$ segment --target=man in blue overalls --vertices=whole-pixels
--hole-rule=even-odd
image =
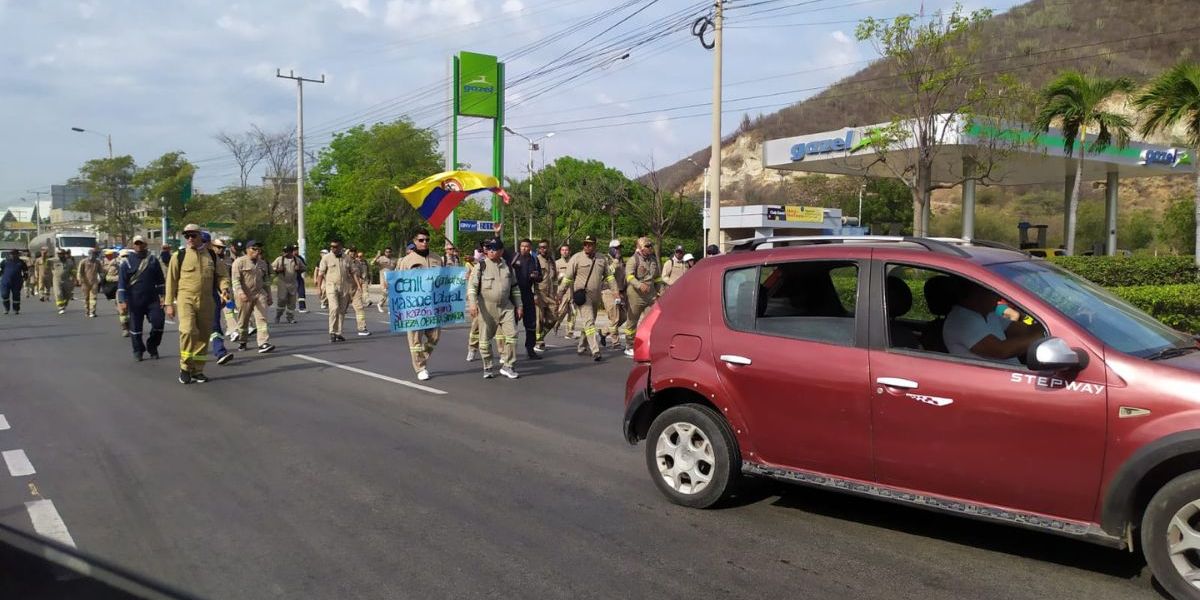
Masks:
[[[154,359],[159,359],[158,348],[163,335],[164,321],[163,303],[166,292],[165,285],[165,273],[159,258],[150,253],[143,236],[134,236],[132,243],[134,251],[123,259],[119,268],[117,296],[118,306],[122,312],[127,310],[129,315],[129,333],[135,360],[142,361],[146,352]],[[143,344],[142,327],[147,319],[151,327],[147,340]]]

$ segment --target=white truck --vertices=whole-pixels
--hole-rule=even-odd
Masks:
[[[71,255],[77,258],[87,257],[93,249],[97,247],[97,237],[95,233],[79,230],[65,230],[45,233],[33,238],[29,244],[30,255],[37,256],[42,246],[46,246],[52,255],[61,247],[68,249]]]

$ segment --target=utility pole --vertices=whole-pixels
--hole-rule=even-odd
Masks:
[[[721,184],[721,122],[722,100],[722,62],[723,40],[723,0],[715,0],[714,37],[713,87],[712,106],[712,136],[709,175],[712,179],[710,187],[711,206],[709,210],[710,220],[709,244],[717,244],[722,250],[721,225],[721,204],[720,200]]]
[[[304,212],[304,176],[305,170],[304,163],[303,94],[303,83],[306,82],[325,84],[325,77],[322,73],[320,80],[310,79],[295,75],[293,71],[289,70],[289,75],[285,76],[277,68],[277,78],[291,79],[297,82],[297,143],[298,155],[296,184],[297,202],[297,231],[300,256],[307,260]]]
[[[504,130],[527,141],[529,150],[527,168],[529,183],[529,204],[528,235],[529,239],[533,241],[533,197],[534,191],[533,178],[533,153],[541,148],[544,156],[544,148],[539,145],[538,142],[553,137],[555,133],[551,132],[535,140],[515,131],[509,127],[505,125]]]
[[[34,210],[32,213],[34,216],[35,224],[37,228],[37,235],[41,235],[41,224],[42,216],[40,213],[40,196],[48,193],[46,192],[31,190],[27,190],[27,193],[35,194],[35,203]]]

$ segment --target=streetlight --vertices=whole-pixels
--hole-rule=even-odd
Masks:
[[[113,157],[111,134],[103,133],[78,127],[71,127],[71,131],[78,132],[89,133],[106,138],[108,147],[109,157],[111,160]]]
[[[552,132],[534,140],[528,137],[515,131],[506,125],[504,129],[509,133],[525,139],[529,145],[528,169],[529,177],[529,187],[530,205],[528,225],[528,236],[532,241],[533,237],[533,182],[532,178],[533,174],[533,152],[539,149],[538,141],[553,137],[556,133]]]

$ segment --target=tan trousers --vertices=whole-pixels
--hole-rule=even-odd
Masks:
[[[627,308],[623,303],[618,305],[615,300],[621,296],[605,288],[602,293],[603,304],[605,312],[609,322],[609,326],[606,336],[611,342],[616,343],[620,341],[620,325],[626,320]]]
[[[268,322],[266,318],[267,310],[267,296],[265,292],[248,296],[248,302],[237,301],[239,312],[238,321],[239,343],[247,342],[249,325],[252,317],[255,323],[257,343],[260,346],[269,342]]]
[[[276,322],[286,312],[289,321],[294,320],[298,297],[297,286],[294,282],[292,285],[278,284],[276,292]]]
[[[213,316],[215,307],[211,296],[206,299],[203,295],[198,298],[178,298],[176,302],[180,342],[180,369],[193,374],[202,373],[207,360],[209,340],[212,332]]]
[[[366,285],[357,289],[351,296],[351,305],[354,309],[356,321],[357,331],[367,331],[367,325],[364,300],[366,295]]]
[[[81,285],[81,293],[84,299],[85,305],[85,314],[91,314],[95,312],[99,287],[98,285],[90,285]]]
[[[643,314],[647,310],[652,306],[655,300],[653,285],[644,298],[638,291],[633,289],[632,284],[627,294],[628,304],[628,311],[627,318],[623,325],[622,332],[624,334],[627,344],[632,347],[638,325]]]
[[[55,279],[53,283],[54,291],[54,295],[56,306],[60,309],[67,307],[68,303],[72,299],[74,290],[74,285],[70,279],[64,277]]]
[[[581,332],[577,346],[577,350],[581,353],[589,348],[593,355],[600,354],[601,350],[598,334],[595,322],[597,314],[601,308],[601,303],[590,297],[588,302],[581,306],[576,306],[577,316],[576,322]]]
[[[515,322],[515,311],[512,307],[501,309],[484,305],[480,307],[479,316],[481,341],[489,342],[479,344],[480,353],[485,371],[490,371],[493,365],[490,340],[494,337],[497,343],[502,367],[512,367],[515,363],[517,333]]]
[[[468,339],[468,350],[476,350],[479,348],[480,336],[480,320],[478,316],[474,319],[472,319]]]
[[[325,298],[327,302],[328,313],[329,333],[332,335],[342,335],[342,329],[345,313],[350,304],[350,294],[336,288],[328,287],[325,291]]]
[[[425,330],[407,331],[407,337],[414,371],[418,372],[426,368],[429,359],[440,338],[440,329],[434,328]]]
[[[536,308],[536,347],[541,348],[545,346],[544,339],[557,320],[556,316],[558,303],[555,302],[553,294],[542,291],[538,291],[535,302]]]

